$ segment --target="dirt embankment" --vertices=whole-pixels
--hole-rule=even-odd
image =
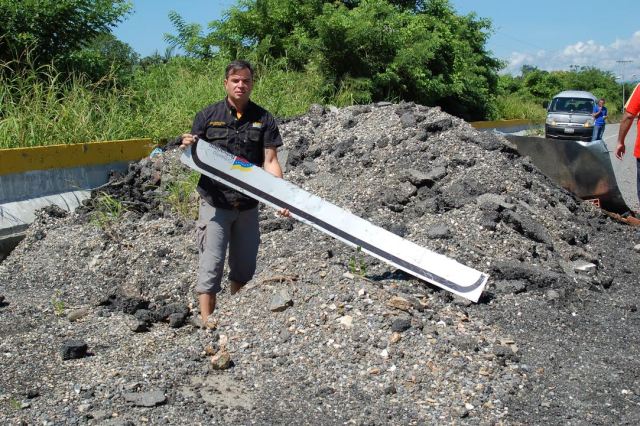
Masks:
[[[185,418],[195,424],[393,424],[456,423],[481,424],[639,424],[640,418],[638,279],[638,230],[619,223],[553,184],[501,137],[473,130],[469,125],[436,109],[416,105],[384,103],[336,110],[313,106],[307,115],[280,124],[288,154],[286,179],[403,237],[492,275],[480,304],[469,304],[360,253],[305,225],[277,218],[267,209],[261,210],[262,242],[255,280],[236,297],[222,292],[218,308],[219,328],[213,334],[191,326],[197,256],[193,239],[194,223],[176,216],[165,201],[168,187],[181,169],[175,150],[134,165],[107,190],[129,209],[120,220],[102,229],[89,222],[90,209],[68,215],[56,210],[43,211],[20,246],[0,266],[0,418],[6,423],[134,424],[183,423]],[[228,353],[231,362],[217,359],[219,370],[212,368],[211,353]]]

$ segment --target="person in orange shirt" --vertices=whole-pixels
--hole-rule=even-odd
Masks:
[[[625,143],[625,139],[630,128],[634,120],[640,113],[640,83],[634,89],[625,106],[625,110],[620,124],[617,141],[618,141],[615,151],[615,154],[618,159],[622,159],[626,151]],[[640,121],[637,122],[637,132],[634,150],[634,156],[636,157],[637,169],[637,188],[638,198],[640,201]]]

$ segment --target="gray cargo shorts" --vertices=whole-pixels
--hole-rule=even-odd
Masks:
[[[198,282],[196,288],[196,292],[214,294],[220,292],[227,246],[229,250],[229,272],[228,279],[244,285],[254,276],[258,249],[260,240],[258,207],[244,211],[215,208],[205,201],[200,200],[199,217],[197,224],[196,236],[199,253],[199,261]]]

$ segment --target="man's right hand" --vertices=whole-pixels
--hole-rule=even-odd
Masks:
[[[188,134],[184,134],[183,133],[180,148],[184,150],[187,146],[191,145],[196,142],[198,138],[197,137],[196,135]]]
[[[626,151],[626,148],[624,144],[623,143],[619,143],[616,147],[615,152],[615,156],[619,159],[621,160],[624,155]]]

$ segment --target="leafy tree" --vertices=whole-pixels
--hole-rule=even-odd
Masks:
[[[202,25],[195,23],[188,24],[176,11],[169,11],[169,19],[177,31],[177,35],[169,34],[165,34],[164,39],[169,43],[172,48],[181,47],[187,56],[205,59],[210,59],[215,53],[217,49],[202,33]]]
[[[67,68],[71,70],[81,70],[91,81],[96,81],[108,75],[120,83],[127,83],[132,76],[135,65],[139,63],[139,55],[127,44],[119,40],[110,33],[103,33],[94,38],[87,46],[81,49],[70,53],[66,61]]]
[[[548,101],[557,93],[564,90],[578,90],[589,91],[597,97],[604,97],[607,101],[610,112],[614,113],[620,110],[621,101],[621,89],[616,81],[613,73],[592,67],[573,67],[568,71],[546,71],[530,65],[524,65],[521,70],[521,76],[500,75],[499,94],[504,95],[516,94],[523,99],[532,100],[541,105],[543,101]]]
[[[165,49],[163,56],[156,50],[154,53],[148,56],[144,57],[138,61],[138,65],[144,70],[146,70],[151,67],[163,64],[169,63],[171,59],[175,56],[174,53],[175,47],[169,47]]]
[[[398,7],[403,10],[411,10],[415,11],[422,10],[424,6],[425,0],[389,0],[389,3]],[[350,9],[352,9],[360,4],[363,0],[341,0],[340,2],[345,6]]]
[[[252,56],[261,61],[267,58],[286,58],[287,65],[295,69],[301,70],[310,60],[315,49],[315,40],[316,32],[314,23],[321,13],[325,1],[319,0],[303,0],[299,1],[285,0],[240,0],[239,5],[230,9],[225,19],[208,24],[211,31],[205,38],[205,44],[218,47],[221,52],[233,58]]]
[[[100,41],[96,41],[96,37],[109,33],[112,27],[122,20],[131,8],[131,4],[124,0],[0,0],[0,26],[3,32],[0,42],[0,62],[12,62],[19,66],[27,62],[36,67],[43,64],[56,63],[61,69],[79,65],[80,57],[88,55],[88,62],[81,63],[92,69],[96,63],[88,52],[81,53],[82,49]],[[116,47],[111,40],[112,47]]]
[[[553,73],[547,71],[539,70],[537,68],[526,73],[523,78],[525,87],[531,95],[538,99],[549,99],[561,90],[563,86],[562,78],[557,72]]]
[[[339,81],[345,78],[367,79],[370,83],[373,100],[388,99],[398,99],[411,100],[428,105],[439,105],[450,112],[472,120],[491,115],[491,95],[497,85],[500,62],[490,57],[484,48],[487,36],[484,31],[490,28],[489,22],[470,16],[463,17],[456,15],[447,0],[433,0],[426,3],[423,11],[399,10],[388,2],[379,0],[362,0],[358,7],[351,10],[338,6],[325,5],[322,17],[317,20],[318,34],[323,67],[328,75]]]
[[[485,47],[491,29],[490,22],[472,15],[458,16],[448,0],[342,0],[338,1],[308,0],[240,0],[238,6],[231,8],[223,20],[211,22],[210,34],[199,36],[200,29],[173,17],[178,35],[167,37],[195,57],[219,54],[234,58],[251,58],[259,62],[276,60],[293,70],[319,69],[328,81],[328,91],[336,92],[346,87],[357,90],[355,101],[400,99],[441,106],[448,111],[466,118],[478,119],[492,114],[492,92],[496,90],[498,79],[497,72],[503,64],[490,56]]]
[[[326,75],[338,81],[348,77],[373,79],[378,74],[385,71],[386,66],[391,64],[394,59],[396,51],[396,44],[400,41],[398,31],[402,26],[408,23],[408,15],[399,12],[386,1],[369,1],[363,0],[358,7],[351,9],[341,5],[325,4],[322,15],[315,22],[319,42],[316,50],[321,54],[319,63]]]
[[[504,74],[499,77],[498,86],[498,94],[512,94],[521,91],[523,86],[521,77],[516,77],[510,74]]]
[[[521,68],[521,73],[522,77],[526,77],[526,75],[532,72],[536,72],[539,71],[538,67],[532,65],[524,64]]]

